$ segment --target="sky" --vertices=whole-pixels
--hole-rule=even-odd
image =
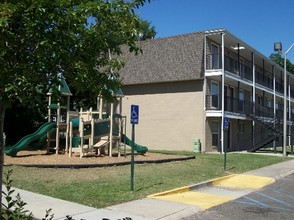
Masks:
[[[151,2],[146,4],[141,8],[137,12],[143,20],[148,20],[154,26],[157,32],[156,38],[160,38],[201,31],[221,28],[225,28],[231,33],[267,57],[274,52],[273,48],[274,42],[282,42],[283,50],[284,53],[294,42],[294,0],[151,0]],[[294,65],[294,46],[286,56]]]

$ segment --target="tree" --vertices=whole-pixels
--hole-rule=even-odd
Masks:
[[[106,85],[110,90],[121,86],[117,72],[123,65],[119,58],[109,60],[109,53],[120,54],[119,47],[123,39],[131,51],[138,52],[136,44],[140,20],[134,10],[150,0],[77,0],[25,0],[19,1],[7,0],[0,3],[0,107],[0,181],[2,182],[4,152],[3,139],[3,129],[6,109],[16,100],[26,105],[38,105],[44,100],[44,96],[51,87],[56,97],[59,98],[58,89],[60,77],[64,77],[76,91],[87,91],[94,95],[101,94],[109,98],[109,90],[104,89]],[[0,185],[2,191],[2,183]]]
[[[73,90],[71,86],[71,84],[69,81],[69,85],[74,96],[70,99],[75,103],[77,109],[81,108],[81,107],[85,108],[89,108],[90,106],[94,106],[97,101],[95,95],[89,94],[89,91],[76,91],[73,87]],[[152,27],[150,22],[146,20],[139,20],[138,28],[137,33],[137,37],[140,41],[154,38],[156,34],[156,31],[154,26],[153,25]],[[126,41],[127,43],[127,39],[123,38],[123,36],[122,35],[119,39],[121,44],[125,44]],[[90,100],[89,97],[93,97]]]
[[[270,59],[279,65],[283,68],[284,68],[284,58],[282,58],[281,53],[272,53],[269,57]],[[286,67],[287,71],[288,71],[293,74],[294,74],[294,64],[292,64],[290,60],[287,59],[286,62]]]
[[[139,32],[139,39],[142,40],[152,39],[155,38],[155,37],[157,33],[154,26],[151,26],[151,22],[150,22],[146,20],[142,20],[140,23]]]

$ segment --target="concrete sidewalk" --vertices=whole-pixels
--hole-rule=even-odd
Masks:
[[[60,220],[64,220],[67,214],[75,220],[85,219],[88,220],[98,220],[107,219],[114,220],[131,218],[133,220],[155,220],[159,219],[164,220],[171,220],[189,216],[203,210],[196,205],[186,203],[169,201],[155,198],[157,197],[146,198],[125,203],[101,209],[97,209],[90,207],[50,197],[22,190],[16,188],[16,193],[20,193],[21,199],[27,203],[26,209],[32,211],[35,218],[42,219],[45,215],[46,209],[51,208],[54,215],[53,219]],[[244,175],[248,175],[271,178],[275,180],[294,173],[294,159],[287,161],[244,173]],[[171,193],[175,193],[183,191],[187,191],[200,189],[204,187],[208,188],[216,182],[220,183],[224,180],[232,178],[230,175],[229,177],[212,180],[190,186],[185,187],[168,192]],[[238,175],[233,175],[235,179],[238,181]],[[240,174],[240,178],[244,178]]]

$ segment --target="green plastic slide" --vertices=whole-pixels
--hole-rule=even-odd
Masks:
[[[11,156],[16,156],[19,151],[23,150],[28,149],[30,144],[35,141],[38,140],[46,135],[47,131],[48,131],[51,129],[56,127],[56,123],[48,122],[44,124],[37,130],[37,131],[24,137],[20,140],[14,145],[10,147],[5,148],[5,154]]]
[[[141,154],[145,154],[148,150],[149,149],[145,146],[144,146],[134,143],[134,149],[137,153]],[[121,141],[125,144],[130,146],[131,148],[132,144],[132,140],[129,139],[126,135],[122,134],[121,139]]]

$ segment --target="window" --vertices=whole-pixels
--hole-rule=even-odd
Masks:
[[[214,108],[219,108],[219,84],[216,82],[212,82],[211,85],[211,96],[212,100],[211,103],[212,101],[211,106]]]
[[[212,64],[211,68],[213,69],[217,69],[221,68],[219,66],[219,47],[217,45],[213,44],[211,46],[211,66]]]
[[[213,121],[212,124],[211,128],[212,138],[212,146],[218,146],[219,144],[219,123],[217,121]]]

